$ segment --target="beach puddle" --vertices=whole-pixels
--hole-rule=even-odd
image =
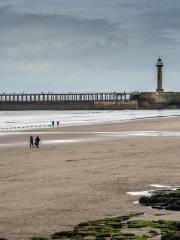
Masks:
[[[138,131],[112,132],[98,132],[94,131],[90,132],[78,132],[68,131],[70,132],[59,130],[61,129],[56,129],[56,131],[20,131],[22,130],[14,131],[6,131],[0,132],[0,137],[6,136],[9,135],[28,135],[26,134],[33,135],[50,135],[48,134],[55,135],[72,135],[70,134],[76,135],[80,135],[78,134],[85,135],[85,134],[92,135],[105,139],[116,138],[116,139],[120,138],[144,137],[180,137],[180,132],[164,131]]]
[[[155,189],[140,191],[127,192],[128,195],[135,196],[151,196],[154,191],[156,191],[157,188],[162,189],[176,190],[180,188],[180,186],[165,185],[161,184],[151,184],[147,186],[149,186],[155,188]]]
[[[80,139],[63,139],[49,140],[45,140],[41,141],[41,143],[40,145],[44,146],[42,145],[60,144],[77,143],[85,143],[94,141],[94,139],[88,138],[82,138]],[[15,147],[25,146],[29,146],[29,142],[25,141],[24,142],[20,142],[8,143],[0,143],[0,148]]]
[[[133,192],[127,192],[128,195],[135,196],[151,196],[153,191],[155,190],[147,190],[149,191],[145,191]]]
[[[27,135],[27,139],[29,135],[39,135],[42,140],[41,144],[47,145],[50,144],[80,143],[87,142],[108,141],[109,140],[126,138],[145,137],[180,137],[180,132],[156,131],[139,131],[117,132],[71,132],[73,131],[69,132],[57,130],[55,131],[37,131],[27,132],[29,131],[0,132],[0,136],[2,140],[4,136],[17,135]],[[23,141],[25,142],[16,142],[12,143],[10,142],[0,143],[0,148],[7,147],[12,147],[29,145],[28,141]],[[46,140],[46,136],[44,135],[52,135],[52,139],[54,134],[54,136],[60,135],[59,136],[63,135],[62,137],[66,136],[70,136],[73,135],[73,139],[54,139]],[[168,185],[154,184],[149,185],[152,187],[159,188],[170,188],[172,187]]]
[[[125,132],[110,132],[98,133],[101,134],[106,137],[122,138],[127,137],[180,137],[180,132],[164,131],[129,131]]]
[[[24,142],[18,142],[14,143],[0,143],[0,148],[4,148],[13,147],[18,147],[28,145]]]
[[[167,189],[171,190],[175,190],[180,189],[180,186],[176,185],[176,186],[167,185],[155,184],[150,184],[149,186],[161,189],[165,189],[169,190]]]
[[[56,144],[71,143],[80,143],[93,141],[93,139],[89,139],[85,138],[87,139],[69,139],[55,140],[46,140],[42,141],[42,144]]]
[[[168,185],[154,184],[150,184],[149,186],[157,188],[161,188],[172,189],[172,186]]]

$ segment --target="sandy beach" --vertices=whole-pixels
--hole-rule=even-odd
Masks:
[[[116,123],[43,129],[34,130],[18,134],[0,136],[0,191],[1,195],[0,202],[0,236],[11,240],[24,240],[36,235],[43,235],[48,236],[58,231],[71,229],[75,225],[81,222],[109,216],[118,216],[130,212],[146,212],[145,219],[165,219],[180,220],[180,216],[178,212],[162,211],[143,207],[133,203],[138,200],[138,196],[130,196],[127,192],[139,191],[155,189],[151,184],[159,184],[175,186],[180,185],[179,179],[180,173],[180,133],[180,118],[174,117],[172,118],[160,118]],[[42,141],[40,149],[29,149],[28,140],[30,135],[39,135]],[[165,215],[155,216],[160,212]]]

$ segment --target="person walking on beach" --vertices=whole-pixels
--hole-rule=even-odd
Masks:
[[[30,148],[34,148],[34,143],[33,136],[30,136]]]
[[[37,148],[39,148],[39,145],[40,139],[38,135],[35,140],[36,149]]]

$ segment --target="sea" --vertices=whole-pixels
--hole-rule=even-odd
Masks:
[[[154,118],[161,117],[171,117],[180,116],[180,110],[138,110],[104,111],[86,111],[81,111],[0,111],[0,132],[11,131],[17,131],[26,129],[47,128],[51,126],[53,120],[55,123],[55,127],[57,122],[59,122],[61,127],[62,126],[86,125],[95,124],[108,123],[137,120],[138,119]]]

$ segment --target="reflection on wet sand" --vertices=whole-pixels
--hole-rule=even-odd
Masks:
[[[48,135],[46,136],[53,135],[59,135],[60,139],[44,139],[41,143],[45,145],[52,144],[63,144],[83,142],[90,142],[103,141],[111,139],[133,138],[136,137],[180,137],[180,132],[166,131],[140,131],[110,132],[61,132],[45,132],[47,131],[41,132],[40,131],[34,132],[23,132],[19,131],[21,132],[12,132],[0,133],[1,140],[4,136],[19,135],[28,135],[26,134],[35,135]],[[0,142],[0,147],[12,147],[23,146],[27,145],[27,141],[23,141],[19,142],[9,142],[3,143],[5,142]],[[66,136],[70,135],[74,135],[74,138],[68,139],[62,139],[60,135],[64,135]],[[83,135],[90,136],[83,139]]]

